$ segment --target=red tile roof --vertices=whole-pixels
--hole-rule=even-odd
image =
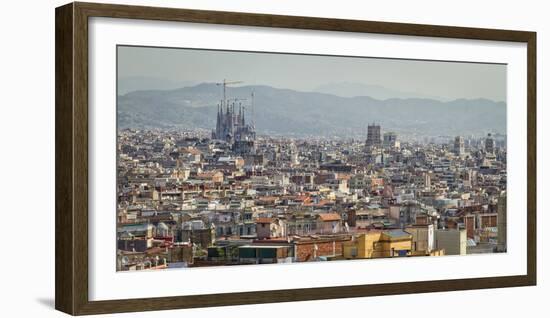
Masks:
[[[330,221],[337,221],[341,220],[340,215],[336,213],[323,213],[318,215],[321,220],[321,221],[325,222]]]
[[[202,153],[201,151],[195,148],[190,148],[186,149],[182,149],[183,154],[184,153],[188,153],[194,155],[201,155]]]
[[[261,217],[260,217],[256,219],[256,223],[271,223],[275,220],[273,218]]]

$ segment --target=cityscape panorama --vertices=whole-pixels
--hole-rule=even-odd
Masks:
[[[505,65],[300,55],[119,46],[117,73],[117,205],[116,209],[117,271],[156,270],[171,268],[335,261],[383,258],[429,257],[506,252],[506,140]]]

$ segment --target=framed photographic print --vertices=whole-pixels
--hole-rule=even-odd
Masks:
[[[56,309],[76,315],[413,293],[536,285],[536,36],[534,32],[272,15],[84,3],[71,3],[56,9]]]

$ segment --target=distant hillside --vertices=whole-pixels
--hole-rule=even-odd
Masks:
[[[482,134],[490,131],[506,133],[506,103],[481,99],[469,100],[463,99],[447,102],[417,98],[380,100],[365,96],[359,97],[341,97],[329,94],[310,92],[301,92],[288,89],[279,89],[267,86],[244,86],[227,88],[227,96],[233,98],[250,98],[250,92],[255,91],[255,121],[258,132],[291,135],[337,135],[344,136],[364,130],[367,123],[374,122],[381,123],[384,130],[391,129],[399,132],[433,136]],[[203,128],[211,129],[215,127],[217,104],[221,98],[221,88],[213,84],[201,84],[196,86],[170,90],[150,90],[131,92],[118,98],[118,119],[120,128]],[[242,103],[247,105],[248,101]]]
[[[378,85],[369,85],[360,83],[346,82],[325,84],[317,87],[314,92],[325,93],[343,97],[368,96],[375,99],[384,100],[392,98],[398,98],[402,99],[411,98],[432,99],[442,101],[446,101],[443,98],[435,96],[430,96],[418,93],[406,92],[391,89]]]
[[[191,86],[199,83],[188,81],[173,81],[156,77],[134,76],[124,77],[118,79],[117,88],[119,96],[131,92],[141,90],[149,89],[162,90],[170,90],[180,88],[186,86]]]

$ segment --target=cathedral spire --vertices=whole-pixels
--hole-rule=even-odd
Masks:
[[[236,142],[250,142],[255,140],[255,134],[253,126],[247,126],[245,120],[246,106],[238,100],[245,100],[236,98],[232,99],[225,98],[220,100],[219,104],[217,104],[218,109],[217,113],[216,128],[213,132],[213,138],[231,143]]]

